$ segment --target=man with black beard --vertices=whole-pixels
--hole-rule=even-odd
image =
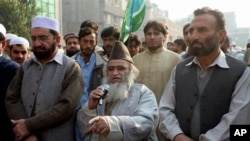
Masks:
[[[250,69],[244,62],[224,54],[220,48],[220,44],[226,38],[225,22],[223,14],[219,11],[205,7],[194,11],[194,17],[191,22],[188,31],[188,41],[189,48],[192,53],[193,57],[190,57],[178,64],[171,74],[171,77],[163,93],[159,106],[160,121],[159,128],[165,137],[174,141],[199,141],[224,141],[230,140],[230,125],[250,125],[250,97],[249,93],[250,89]]]
[[[64,36],[65,45],[66,43],[65,50],[65,54],[70,57],[74,55],[80,51],[80,46],[78,42],[78,35],[75,33],[69,33]]]
[[[109,58],[113,47],[115,42],[118,41],[120,34],[120,32],[118,28],[111,26],[109,27],[107,27],[103,29],[101,33],[101,37],[103,44],[104,53],[103,58],[107,60],[107,62]]]
[[[98,141],[110,140],[111,141],[129,141],[152,140],[157,140],[155,130],[158,123],[158,109],[157,102],[155,96],[152,91],[143,84],[135,83],[135,80],[139,73],[138,69],[134,66],[133,61],[126,46],[122,42],[117,41],[114,45],[107,66],[104,70],[105,74],[104,84],[110,85],[107,96],[103,96],[104,92],[104,86],[99,86],[96,90],[91,91],[88,102],[78,111],[77,120],[77,125],[80,130],[81,134],[85,140]],[[103,102],[99,101],[103,100]]]
[[[13,130],[17,140],[27,141],[25,140],[40,141],[72,141],[75,139],[74,134],[74,125],[76,109],[78,103],[84,86],[83,85],[81,70],[78,63],[72,59],[68,57],[58,50],[58,44],[60,43],[59,24],[57,20],[47,17],[37,16],[32,19],[31,26],[31,32],[32,48],[34,55],[22,64],[9,86],[7,92],[5,103],[7,111],[13,125]]]

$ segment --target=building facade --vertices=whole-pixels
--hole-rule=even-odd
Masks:
[[[103,28],[110,26],[114,26],[121,29],[123,19],[127,4],[127,0],[62,0],[62,20],[63,34],[66,34],[70,32],[78,32],[80,28],[81,23],[85,20],[89,19],[94,21],[98,23],[99,27],[98,33],[100,34]],[[169,40],[173,41],[174,39],[182,37],[182,31],[181,27],[175,24],[170,20],[168,18],[168,12],[161,10],[154,4],[150,3],[150,0],[147,0],[146,5],[146,12],[145,16],[144,21],[141,26],[136,33],[144,40],[143,28],[148,20],[156,19],[166,23],[169,29]],[[102,43],[99,35],[98,40],[98,44],[101,45]]]
[[[43,16],[45,16],[57,19],[59,21],[60,25],[60,31],[61,35],[63,33],[62,20],[62,15],[61,17],[62,9],[62,1],[60,0],[36,0],[36,5],[38,9],[39,7],[39,11],[38,15]],[[61,44],[63,44],[63,42],[61,39]]]

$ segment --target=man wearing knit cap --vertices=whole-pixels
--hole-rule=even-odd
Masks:
[[[15,61],[21,65],[24,61],[28,59],[30,54],[29,51],[29,43],[27,39],[22,37],[17,37],[11,40],[9,45],[10,51],[10,55],[11,59]]]
[[[77,125],[80,130],[81,134],[85,140],[98,141],[102,141],[106,140],[113,141],[122,141],[157,140],[156,136],[155,129],[158,123],[158,108],[155,96],[154,96],[153,92],[144,85],[143,84],[135,83],[135,80],[139,73],[138,69],[134,66],[133,61],[126,46],[121,42],[117,41],[114,45],[106,68],[104,69],[105,75],[102,86],[100,86],[91,92],[89,98],[88,102],[78,111],[77,120]],[[108,90],[107,95],[104,96],[104,88]]]
[[[6,44],[5,39],[6,39],[5,35],[6,37],[6,30],[4,26],[0,23],[0,54],[2,57],[2,53],[4,48]]]
[[[12,33],[6,33],[6,38],[5,36],[6,40],[6,44],[5,47],[3,51],[3,56],[5,56],[7,58],[11,59],[10,56],[10,41],[15,38],[18,37],[18,36]]]
[[[1,35],[5,37],[6,35],[6,30],[3,24],[0,23],[0,33],[3,34]]]
[[[57,50],[60,42],[59,28],[59,24],[57,20],[47,17],[37,16],[32,19],[31,35],[33,56],[22,64],[16,75],[13,79],[8,88],[5,102],[7,111],[13,125],[13,130],[18,140],[27,140],[25,139],[44,141],[74,141],[74,123],[76,108],[83,89],[83,84],[81,71],[79,65],[72,59],[63,54],[63,52]]]
[[[2,47],[1,45],[0,51],[1,55],[8,59],[10,59],[9,55],[8,42],[7,38],[6,29],[3,24],[0,23],[0,27],[1,37],[1,41]]]
[[[13,131],[12,130],[12,125],[6,111],[6,108],[4,102],[6,94],[6,91],[10,82],[14,76],[16,72],[19,67],[19,65],[15,62],[9,59],[8,59],[2,55],[3,47],[4,45],[5,47],[5,38],[6,32],[5,28],[1,23],[0,26],[0,112],[1,110],[0,115],[1,119],[0,122],[0,141],[13,141],[15,140]]]
[[[66,45],[65,50],[66,55],[70,57],[71,57],[80,51],[80,46],[78,42],[78,35],[75,33],[69,33],[64,36],[64,40]]]

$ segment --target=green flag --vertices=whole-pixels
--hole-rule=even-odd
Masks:
[[[122,26],[120,34],[120,41],[124,42],[126,41],[128,37],[131,32],[136,32],[134,31],[138,30],[142,23],[144,19],[146,7],[146,0],[128,0],[128,2],[124,17]]]

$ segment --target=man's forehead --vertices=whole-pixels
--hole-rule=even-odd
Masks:
[[[107,37],[103,37],[102,39],[107,39],[105,40],[110,39],[115,39],[115,37],[111,36]]]
[[[78,41],[78,38],[72,37],[70,38],[69,39],[68,37],[67,42],[72,41]]]
[[[147,31],[145,32],[161,32],[158,28],[154,27],[149,27]]]
[[[200,27],[207,26],[211,26],[216,24],[216,19],[213,15],[207,14],[202,14],[204,15],[200,15],[195,17],[194,18],[190,24],[189,28]]]
[[[96,35],[95,33],[92,33],[81,37],[80,39],[95,39]]]
[[[66,40],[78,40],[78,37],[70,37]]]
[[[38,34],[42,35],[50,33],[49,29],[38,27],[36,28],[32,28],[31,31],[31,35],[34,34]]]
[[[28,50],[28,47],[25,46],[20,44],[16,44],[18,45],[13,45],[12,48],[12,50],[20,50],[18,51],[23,50]]]

